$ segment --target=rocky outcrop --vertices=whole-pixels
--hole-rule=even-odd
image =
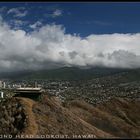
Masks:
[[[21,133],[24,127],[25,128],[27,125],[27,117],[25,113],[25,109],[24,106],[22,106],[18,99],[14,98],[13,97],[11,101],[11,99],[6,100],[6,101],[1,103],[0,108],[0,127],[1,125],[0,130],[0,134],[3,135],[12,135],[14,136]]]

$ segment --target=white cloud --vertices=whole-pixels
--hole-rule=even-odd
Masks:
[[[24,7],[20,7],[18,8],[12,8],[7,11],[7,14],[13,14],[14,17],[20,17],[18,18],[26,16],[28,12],[26,11]]]
[[[30,26],[30,28],[35,29],[41,26],[43,24],[39,21],[38,21],[33,24],[28,26]]]
[[[52,17],[58,17],[62,15],[62,11],[63,10],[57,9],[52,13]]]
[[[35,30],[31,33],[27,33],[23,30],[15,30],[8,27],[1,19],[0,24],[0,71],[14,70],[35,69],[40,69],[53,67],[58,66],[63,66],[67,65],[72,66],[100,66],[126,68],[136,68],[140,67],[140,33],[134,34],[117,34],[119,33],[111,34],[95,35],[93,34],[82,39],[80,36],[68,34],[65,33],[65,29],[63,26],[54,24],[50,25],[46,25],[41,27],[37,30]]]
[[[48,12],[47,14],[46,12],[44,16],[48,18],[54,18],[62,16],[62,10],[58,9],[54,9],[56,10],[51,11],[51,13]]]

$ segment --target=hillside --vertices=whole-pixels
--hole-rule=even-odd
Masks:
[[[104,68],[95,68],[83,69],[75,67],[63,67],[63,68],[47,70],[30,71],[26,71],[10,72],[6,72],[0,73],[0,78],[17,79],[23,79],[30,80],[41,79],[58,80],[86,80],[95,78],[104,76],[111,75],[118,73],[120,73],[126,71],[130,71],[127,69],[122,69]]]
[[[67,106],[69,109],[71,111],[76,115],[78,116],[90,124],[101,130],[106,132],[114,136],[124,138],[129,138],[140,137],[140,117],[139,113],[140,109],[140,102],[138,101],[132,101],[128,99],[115,98],[107,102],[100,104],[99,104],[95,107],[86,103],[87,102],[81,101],[71,101]]]
[[[1,103],[0,110],[1,111],[0,118],[1,127],[0,132],[2,135],[6,134],[10,134],[14,137],[20,136],[21,134],[27,137],[31,136],[38,137],[42,135],[47,135],[49,139],[51,135],[59,137],[57,136],[65,136],[65,138],[72,138],[81,137],[84,135],[88,136],[89,134],[93,138],[113,138],[117,137],[124,138],[136,138],[140,137],[140,119],[139,115],[140,109],[140,105],[139,101],[131,101],[127,99],[123,99],[115,98],[108,102],[100,104],[96,106],[93,106],[83,101],[76,100],[72,101],[62,104],[58,98],[53,96],[54,97],[49,97],[45,95],[40,102],[34,101],[30,99],[24,98],[13,98],[5,102]]]

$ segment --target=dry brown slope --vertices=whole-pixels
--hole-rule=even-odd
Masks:
[[[34,107],[33,111],[36,117],[36,121],[38,125],[39,130],[37,134],[50,134],[56,135],[60,134],[67,135],[71,138],[73,138],[73,135],[94,135],[94,137],[101,138],[103,138],[114,137],[108,133],[98,129],[80,118],[74,114],[66,108],[62,106],[60,102],[55,97],[49,98],[46,96],[42,102],[43,103],[36,104]]]
[[[125,99],[115,98],[110,101],[100,104],[95,107],[86,103],[87,102],[81,101],[72,101],[67,104],[66,103],[67,108],[71,111],[76,115],[77,115],[84,120],[90,124],[91,124],[97,128],[118,137],[129,138],[133,138],[140,137],[140,102],[138,101],[131,101],[127,99]]]
[[[0,133],[3,134],[7,132],[6,134],[11,134],[15,136],[17,134],[32,135],[36,136],[37,135],[67,135],[73,139],[73,135],[92,135],[97,138],[127,137],[131,138],[135,138],[140,136],[140,105],[139,101],[131,101],[118,98],[119,99],[114,99],[108,102],[97,105],[96,107],[85,102],[76,100],[75,101],[67,102],[65,105],[60,102],[58,98],[52,97],[44,96],[41,102],[37,102],[27,98],[13,98],[4,103],[0,106],[0,110],[3,114],[0,114],[0,120],[1,126]]]
[[[22,130],[21,134],[25,135],[23,134],[30,135],[35,135],[37,133],[38,129],[38,125],[36,123],[35,117],[33,112],[32,109],[33,111],[33,106],[36,102],[28,98],[18,98],[17,96],[17,98],[19,102],[24,108],[24,112],[26,116],[27,126]]]
[[[114,137],[108,133],[101,130],[93,126],[77,116],[73,113],[67,108],[63,107],[61,103],[58,99],[59,98],[53,97],[49,98],[48,96],[45,96],[41,102],[34,101],[28,98],[18,97],[17,97],[10,99],[2,103],[4,104],[0,106],[0,111],[4,113],[0,115],[0,120],[1,126],[0,133],[9,135],[7,134],[14,135],[12,136],[18,138],[20,137],[22,133],[23,138],[28,138],[33,136],[34,138],[39,135],[39,136],[44,135],[68,135],[69,138],[73,138],[73,135],[84,135],[88,136],[89,135],[93,138],[105,138]]]

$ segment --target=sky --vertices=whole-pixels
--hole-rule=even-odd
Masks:
[[[140,66],[140,3],[138,2],[67,2],[10,2],[0,2],[0,71],[7,71],[41,69],[46,69],[66,66],[89,67],[102,66],[100,67],[123,68],[139,68]]]

